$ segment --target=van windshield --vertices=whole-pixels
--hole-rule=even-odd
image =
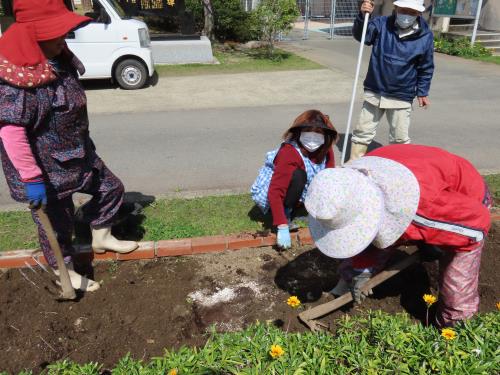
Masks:
[[[109,4],[110,4],[121,19],[126,19],[130,18],[125,12],[117,0],[108,0]]]

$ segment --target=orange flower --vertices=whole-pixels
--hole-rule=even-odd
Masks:
[[[279,358],[280,357],[285,353],[283,349],[280,345],[272,345],[269,353],[272,358],[275,359]]]
[[[168,375],[176,375],[178,374],[177,369],[171,369],[168,373]]]
[[[500,302],[497,302],[496,305],[497,309],[500,310]]]
[[[448,328],[444,328],[443,330],[442,328],[441,336],[442,336],[447,340],[454,340],[456,337],[456,332],[452,329]]]
[[[292,296],[287,299],[287,303],[290,307],[295,308],[299,307],[301,305],[301,301],[299,300],[297,296]]]
[[[437,300],[437,297],[431,294],[424,294],[423,297],[424,302],[428,305],[426,306],[429,307],[434,304]]]

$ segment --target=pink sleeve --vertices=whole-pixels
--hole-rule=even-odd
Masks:
[[[2,141],[7,154],[14,167],[19,173],[22,180],[31,180],[42,175],[42,173],[35,160],[28,141],[25,128],[13,125],[5,125],[0,127],[0,138]]]

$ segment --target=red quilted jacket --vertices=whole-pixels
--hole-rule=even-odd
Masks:
[[[397,244],[419,241],[453,251],[466,251],[475,249],[478,245],[487,235],[490,228],[490,214],[488,208],[491,204],[491,197],[483,178],[470,162],[460,157],[439,148],[419,145],[391,145],[374,150],[366,155],[382,157],[393,160],[402,164],[412,171],[418,181],[420,189],[420,199],[416,216]]]

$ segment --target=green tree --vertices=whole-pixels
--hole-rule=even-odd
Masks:
[[[295,0],[261,0],[258,6],[253,13],[254,21],[254,27],[256,27],[261,35],[261,39],[267,43],[268,52],[271,57],[274,53],[274,44],[279,34],[292,30],[293,24],[300,14],[300,13]]]
[[[245,42],[258,38],[260,34],[256,34],[252,24],[251,13],[245,11],[240,0],[186,0],[186,9],[188,9],[194,14],[196,26],[199,30],[203,29],[203,33],[211,38],[222,42],[226,41]]]

